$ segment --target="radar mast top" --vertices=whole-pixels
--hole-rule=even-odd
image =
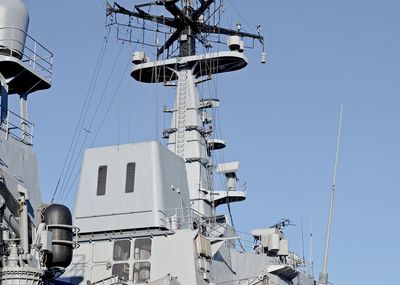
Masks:
[[[221,44],[220,35],[233,36],[237,36],[241,38],[248,38],[253,40],[257,40],[261,43],[264,57],[264,38],[261,34],[261,26],[257,26],[257,33],[249,33],[241,31],[241,26],[239,23],[236,30],[225,28],[220,26],[220,12],[222,8],[221,0],[158,0],[152,2],[136,5],[132,11],[115,2],[112,6],[107,1],[106,16],[111,17],[109,25],[114,25],[132,28],[136,28],[156,32],[160,32],[165,34],[165,42],[161,45],[151,43],[143,38],[139,41],[132,40],[131,34],[126,40],[132,42],[139,42],[145,45],[153,46],[157,47],[156,55],[158,59],[162,54],[167,53],[167,58],[171,55],[170,50],[176,42],[179,44],[179,57],[191,56],[196,54],[196,43],[198,42],[207,49],[211,48],[213,43],[217,43]],[[151,14],[145,11],[144,8],[150,9],[154,6],[162,6],[170,13],[172,17]],[[149,28],[144,25],[140,27],[132,25],[131,20],[135,18],[155,23],[157,28],[153,29]],[[119,22],[118,15],[125,15],[129,17],[129,24]],[[162,31],[160,25],[171,29]],[[210,35],[218,35],[217,39],[212,39]],[[180,8],[176,3],[181,2]]]
[[[154,48],[155,61],[151,61],[142,50],[133,53],[132,61],[134,65],[130,75],[139,82],[154,83],[163,83],[168,86],[176,86],[176,93],[174,107],[167,109],[172,116],[170,128],[163,130],[163,138],[169,141],[166,144],[169,150],[185,161],[191,203],[194,210],[207,217],[211,217],[214,212],[214,208],[220,205],[245,200],[246,194],[233,186],[235,179],[228,177],[228,184],[226,191],[219,191],[213,186],[214,163],[212,159],[213,152],[225,147],[225,142],[214,137],[211,115],[207,113],[207,109],[217,107],[213,106],[205,107],[204,102],[197,89],[198,85],[210,79],[216,74],[239,70],[245,67],[248,62],[243,52],[245,47],[244,40],[249,38],[252,42],[249,48],[254,47],[256,41],[260,42],[263,49],[263,62],[265,62],[264,41],[259,25],[256,33],[249,33],[242,30],[241,24],[237,24],[235,30],[221,27],[222,0],[159,0],[151,2],[138,4],[131,10],[118,3],[106,4],[107,26],[116,28],[118,40]],[[230,50],[226,51],[218,51],[212,44],[218,45],[227,44]],[[205,53],[200,54],[195,51],[201,46],[205,49]],[[146,32],[146,30],[156,37],[152,39]],[[163,41],[159,40],[160,35],[164,37]]]

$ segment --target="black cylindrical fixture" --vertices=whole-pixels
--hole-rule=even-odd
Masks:
[[[45,209],[43,214],[44,218],[44,221],[47,225],[49,230],[52,234],[52,252],[48,253],[47,257],[46,266],[49,268],[66,268],[70,264],[72,260],[73,250],[73,243],[72,218],[70,210],[66,206],[58,204],[52,204]]]

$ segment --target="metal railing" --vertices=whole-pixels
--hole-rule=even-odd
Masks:
[[[236,247],[240,250],[251,251],[254,244],[253,236],[251,234],[237,231],[232,227],[226,224],[221,223],[217,223],[211,218],[205,216],[190,207],[183,207],[181,208],[175,208],[162,210],[158,211],[164,216],[161,219],[167,228],[172,230],[187,229],[198,230],[205,236],[212,238],[233,238],[230,240],[225,241],[233,247]]]
[[[183,229],[193,229],[199,226],[204,223],[204,217],[200,213],[196,213],[196,211],[190,208],[186,207],[180,208],[174,208],[162,210],[159,211],[164,217],[160,219],[165,223],[166,227],[172,230]]]
[[[10,110],[7,110],[7,118],[3,120],[1,124],[1,128],[6,134],[6,140],[10,136],[14,138],[27,144],[32,145],[33,143],[33,136],[34,124],[15,113]]]
[[[87,281],[87,284],[92,285],[117,285],[115,284],[124,285],[128,284],[130,283],[126,281],[119,278],[120,277],[116,274],[115,274],[111,276],[101,280],[93,282],[89,281]]]
[[[53,54],[45,47],[21,29],[14,27],[2,27],[0,30],[0,55],[11,56],[19,59],[29,68],[51,81],[52,77],[53,59]]]
[[[247,232],[236,231],[236,233],[239,237],[240,239],[240,245],[241,249],[243,249],[248,252],[254,251],[254,244],[255,246],[254,236],[251,234]]]

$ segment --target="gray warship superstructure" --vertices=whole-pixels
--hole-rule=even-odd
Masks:
[[[139,21],[148,22],[144,29],[162,33],[162,27],[166,27],[166,39],[164,44],[155,44],[157,59],[151,60],[143,51],[133,52],[132,61],[134,66],[130,74],[136,81],[175,87],[176,91],[174,106],[164,108],[164,112],[171,115],[171,126],[163,131],[163,136],[167,141],[165,146],[156,141],[118,145],[88,149],[84,155],[74,212],[74,225],[80,229],[77,248],[71,265],[63,276],[61,281],[74,284],[181,284],[185,285],[202,284],[314,284],[311,277],[298,269],[304,262],[289,250],[283,231],[286,221],[269,228],[254,229],[250,235],[254,242],[247,253],[240,246],[240,237],[232,226],[228,215],[217,215],[217,208],[222,205],[245,200],[246,196],[236,181],[240,162],[213,164],[212,154],[225,147],[225,141],[214,137],[209,109],[219,107],[219,99],[199,97],[198,86],[219,74],[236,71],[246,67],[248,60],[244,54],[245,38],[253,42],[260,42],[262,49],[262,61],[265,61],[264,40],[260,32],[254,34],[243,32],[239,24],[235,30],[223,28],[210,22],[211,15],[219,8],[219,1],[179,1],[173,0],[139,4],[130,10],[117,3],[107,5],[107,14],[112,20],[111,25],[117,28],[132,27],[129,23]],[[215,172],[222,173],[226,178],[226,189],[215,190],[212,178]],[[212,34],[217,36],[219,42],[225,41],[225,51],[211,51]],[[165,9],[169,16],[150,14],[147,8],[153,7]],[[195,52],[200,46],[210,51],[203,54]],[[157,28],[150,28],[150,23],[155,23]],[[144,37],[139,45],[147,43]]]
[[[315,285],[311,271],[305,269],[306,262],[291,251],[282,230],[291,222],[285,220],[267,228],[253,229],[250,234],[251,245],[245,248],[241,236],[234,228],[229,215],[217,214],[217,207],[245,200],[246,194],[238,184],[239,161],[214,165],[212,155],[226,146],[225,140],[214,138],[210,110],[219,107],[219,99],[199,97],[197,87],[217,75],[246,68],[248,61],[244,54],[245,39],[262,44],[262,63],[265,63],[264,39],[259,28],[256,34],[242,31],[240,23],[234,30],[221,27],[216,13],[222,8],[219,0],[162,0],[136,5],[130,10],[117,3],[107,5],[106,16],[112,19],[111,26],[133,29],[132,19],[155,24],[156,29],[144,25],[138,28],[165,35],[164,43],[148,44],[145,37],[135,43],[156,47],[156,59],[152,60],[142,51],[133,52],[131,76],[138,82],[164,85],[176,88],[175,105],[163,110],[171,116],[171,126],[163,131],[164,145],[156,141],[133,143],[87,149],[84,154],[73,217],[65,206],[55,204],[47,205],[41,204],[35,158],[32,151],[32,124],[27,120],[26,103],[29,93],[51,87],[52,53],[33,40],[33,48],[26,45],[28,18],[26,9],[19,0],[0,0],[0,25],[0,74],[2,90],[0,154],[1,218],[1,282],[8,284],[26,284],[41,283],[102,285],[125,284],[179,284],[183,285],[228,284]],[[11,113],[7,107],[8,94],[19,94],[21,114]],[[215,189],[213,178],[218,173],[226,178],[226,189]],[[151,14],[144,9],[153,6],[167,11],[169,16]],[[213,51],[212,44],[226,43],[226,51]],[[207,51],[199,55],[195,48],[200,45]],[[16,116],[20,123],[11,123],[11,115]],[[120,16],[127,18],[127,24],[119,23]]]

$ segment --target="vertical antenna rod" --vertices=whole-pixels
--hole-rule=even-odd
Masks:
[[[334,202],[334,196],[336,188],[336,177],[338,160],[340,143],[342,123],[343,111],[343,103],[341,106],[338,134],[337,136],[336,153],[334,167],[333,175],[333,179],[331,191],[330,202],[329,214],[327,227],[325,244],[323,264],[322,271],[319,277],[319,285],[327,285],[328,283],[327,263],[328,259],[329,246],[331,226],[332,222],[332,218]]]
[[[309,247],[309,254],[310,270],[309,274],[310,274],[313,280],[314,280],[314,274],[313,257],[313,221],[311,217],[311,224],[310,228],[311,228],[310,234]]]
[[[304,237],[303,221],[303,218],[301,217],[301,244],[302,258],[304,264],[305,262],[305,252]]]

